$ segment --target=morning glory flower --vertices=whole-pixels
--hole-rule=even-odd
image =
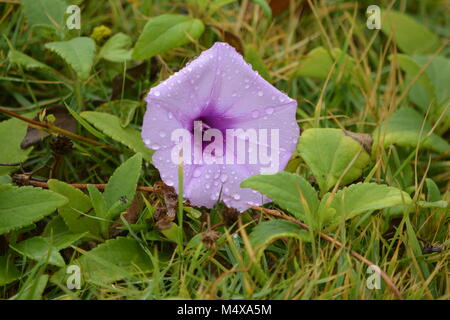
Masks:
[[[178,167],[181,159],[183,166],[184,197],[188,199],[192,205],[212,208],[220,199],[229,207],[244,211],[253,205],[262,205],[270,200],[254,190],[239,187],[241,182],[251,176],[263,173],[274,173],[283,170],[295,149],[299,135],[299,128],[296,122],[296,113],[297,103],[265,80],[252,68],[234,48],[225,43],[216,42],[210,49],[204,51],[181,70],[151,89],[146,99],[147,106],[142,129],[142,137],[147,147],[155,150],[152,160],[155,167],[159,170],[162,180],[178,192]]]

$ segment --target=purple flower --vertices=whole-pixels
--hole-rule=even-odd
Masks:
[[[153,156],[153,164],[159,170],[163,181],[178,190],[178,162],[174,160],[182,151],[184,182],[184,197],[190,200],[191,205],[212,207],[220,198],[226,205],[242,212],[253,205],[260,205],[270,200],[255,191],[245,188],[240,188],[240,183],[248,177],[262,173],[273,173],[283,170],[295,149],[299,134],[299,128],[296,122],[296,102],[264,80],[243,58],[234,48],[225,43],[215,43],[211,48],[205,51],[179,71],[152,89],[146,99],[148,103],[142,130],[142,138],[147,146],[156,151]],[[180,149],[182,140],[189,143],[189,148]]]

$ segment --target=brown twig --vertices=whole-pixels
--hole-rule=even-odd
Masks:
[[[294,223],[298,225],[303,229],[309,231],[312,229],[307,225],[300,221],[277,210],[273,210],[261,207],[253,206],[252,209],[261,211],[262,212]],[[321,232],[318,232],[319,236],[323,239],[331,243],[337,247],[343,249],[348,250],[351,255],[368,266],[378,266],[373,263],[358,253],[352,250],[345,247],[342,243],[335,239]],[[379,268],[381,278],[383,279],[388,287],[398,300],[404,300],[404,299],[400,292],[388,275],[383,271]]]
[[[42,122],[27,118],[6,109],[0,108],[0,112],[28,123],[30,126],[40,130],[48,131],[52,131],[66,136],[89,144],[103,147],[111,150],[115,150],[115,148],[97,141],[81,136],[59,127],[47,122]]]
[[[48,189],[48,183],[46,182],[30,179],[25,182],[26,186],[27,185]],[[151,192],[155,192],[155,187],[137,186],[136,190],[140,191]],[[87,189],[87,184],[69,184],[73,187],[78,189],[83,190]],[[100,190],[104,190],[106,186],[106,184],[91,184],[95,187]],[[14,180],[21,177],[15,175],[13,175],[13,180]]]

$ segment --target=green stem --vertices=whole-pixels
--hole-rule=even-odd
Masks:
[[[77,78],[77,79],[75,83],[75,94],[77,102],[78,108],[78,112],[80,112],[84,110],[84,108],[83,99],[81,91],[81,81]]]

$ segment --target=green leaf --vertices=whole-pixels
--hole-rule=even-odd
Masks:
[[[143,157],[146,161],[151,162],[153,151],[145,146],[143,142],[139,131],[136,130],[129,127],[125,128],[122,127],[120,119],[113,115],[105,113],[99,112],[86,111],[81,113],[81,116],[92,124],[101,131],[113,139],[120,142],[135,151],[141,153]]]
[[[178,243],[181,235],[180,233],[182,232],[181,228],[175,223],[172,223],[168,229],[165,229],[161,230],[161,233],[168,239],[176,243]]]
[[[120,203],[115,209],[113,213],[109,212],[107,216],[114,216],[115,213],[119,213],[129,207],[133,201],[141,170],[142,161],[142,157],[139,153],[130,158],[117,168],[109,180],[103,195],[108,209],[111,209],[116,203]]]
[[[67,3],[62,0],[22,0],[21,3],[27,23],[32,27],[37,26],[41,26],[50,27],[54,29],[61,29],[65,27],[64,21],[64,17],[65,11],[67,7]]]
[[[18,119],[12,119],[0,122],[0,146],[1,144],[0,161],[2,163],[17,163],[22,162],[27,159],[28,156],[32,149],[32,148],[23,149],[20,147],[21,143],[25,136],[27,131],[27,125],[25,122]],[[19,167],[0,166],[0,176],[4,175],[17,170]]]
[[[126,49],[131,46],[132,42],[130,37],[123,33],[117,33],[106,41],[102,47],[99,53],[99,57],[113,62],[123,62],[131,59],[131,49]]]
[[[67,64],[71,66],[81,80],[85,80],[89,77],[90,71],[93,65],[96,49],[96,45],[94,40],[90,38],[86,37],[79,37],[66,41],[54,42],[46,43],[44,47],[58,54]]]
[[[262,77],[268,81],[270,81],[270,75],[268,70],[263,61],[256,48],[252,46],[247,46],[245,49],[245,60],[252,65],[254,70],[258,72]]]
[[[439,188],[433,180],[429,178],[426,179],[427,191],[427,201],[432,202],[438,201],[442,200],[442,199]]]
[[[88,232],[82,233],[71,233],[61,216],[56,216],[46,225],[44,230],[41,236],[47,240],[50,245],[58,250],[61,250],[68,247],[77,241],[88,235]]]
[[[141,102],[132,100],[124,99],[120,99],[122,100],[117,100],[106,102],[96,109],[100,111],[112,114],[117,114],[120,119],[120,123],[123,128],[127,127],[133,119],[135,114],[136,109],[141,105]]]
[[[210,2],[208,10],[209,15],[211,15],[222,7],[232,3],[237,2],[237,0],[214,0],[212,1],[205,1],[205,3]]]
[[[319,201],[315,189],[303,178],[296,174],[284,172],[280,172],[272,175],[256,175],[249,178],[241,183],[241,188],[250,188],[258,191],[266,195],[282,208],[292,213],[297,218],[303,220],[309,215],[315,214],[319,205]]]
[[[13,49],[11,49],[8,54],[8,58],[12,64],[17,65],[21,67],[26,70],[43,69],[50,69],[50,67],[43,63],[23,53]]]
[[[76,233],[80,233],[89,232],[95,236],[99,234],[99,225],[98,220],[85,215],[93,215],[91,211],[92,206],[89,197],[79,190],[62,181],[52,179],[48,181],[48,185],[51,190],[65,196],[69,201],[67,204],[59,208],[58,211],[71,232]]]
[[[443,110],[448,104],[450,100],[450,88],[446,84],[450,82],[450,60],[443,57],[422,56],[416,55],[412,57],[402,54],[398,54],[397,59],[399,66],[406,73],[407,85],[416,77],[419,72],[422,72],[421,76],[419,77],[409,91],[409,98],[425,112],[432,102],[436,105],[431,105],[431,113],[437,119]],[[428,66],[424,73],[423,70],[427,64]],[[394,58],[391,55],[390,59]]]
[[[350,219],[362,213],[402,205],[409,205],[412,201],[408,194],[396,188],[384,185],[373,183],[358,183],[344,188],[336,193],[329,204],[329,200],[332,194],[328,193],[324,196],[320,204],[320,213],[322,221],[332,223],[339,222],[343,219],[345,220]]]
[[[377,127],[373,133],[373,139],[374,143],[373,150],[376,150],[377,144],[382,143],[386,147],[393,144],[406,147],[417,147],[417,145],[421,144],[421,146],[437,152],[443,153],[450,150],[450,144],[439,136],[433,133],[431,136],[427,136],[433,127],[426,121],[421,135],[421,130],[424,120],[423,116],[413,109],[411,108],[400,108],[390,118],[384,121]]]
[[[253,2],[260,6],[264,13],[267,17],[267,18],[271,19],[272,17],[272,12],[271,8],[267,2],[266,0],[252,0],[252,2]]]
[[[56,208],[60,207],[67,203],[67,199],[66,198],[51,191],[33,187],[15,187],[8,185],[0,185],[0,234],[3,234],[24,227],[33,223],[54,212]]]
[[[440,41],[438,37],[417,21],[405,14],[395,11],[383,10],[381,14],[381,30],[389,37],[392,33],[397,46],[404,52],[408,54],[421,53],[433,53],[440,47]]]
[[[0,286],[3,286],[16,280],[20,277],[20,273],[19,271],[11,260],[10,260],[5,256],[0,256]]]
[[[164,14],[150,19],[146,24],[133,50],[132,57],[133,59],[138,60],[146,59],[165,52],[177,47],[183,46],[191,41],[186,34],[189,34],[190,37],[194,39],[198,39],[204,31],[204,25],[201,20],[189,18],[188,16],[182,15]]]
[[[25,283],[22,286],[19,293],[11,298],[11,300],[42,300],[42,296],[45,289],[47,285],[49,278],[48,274],[43,274],[34,278],[29,277]]]
[[[97,188],[90,184],[88,184],[87,188],[88,190],[92,205],[93,205],[94,210],[97,217],[105,218],[107,215],[107,207],[105,199],[103,195]]]
[[[370,156],[358,142],[339,129],[319,128],[307,129],[301,136],[298,147],[299,153],[313,173],[323,194],[332,188],[346,171],[345,174],[340,181],[340,185],[345,185],[355,180],[361,176],[363,170],[368,164],[370,160]],[[350,167],[349,166],[354,159],[356,159]]]
[[[405,241],[408,249],[407,251],[408,255],[412,256],[412,258],[416,260],[417,263],[412,263],[413,267],[413,273],[415,273],[418,280],[424,279],[428,279],[430,275],[430,271],[427,264],[424,260],[422,256],[423,255],[421,246],[417,238],[416,234],[410,221],[408,216],[405,222],[407,237],[407,241]],[[422,277],[417,277],[418,272],[422,273]],[[416,267],[418,265],[419,269],[418,271]]]
[[[152,270],[152,264],[150,259],[137,241],[133,239],[123,238],[119,237],[108,241],[92,250],[85,253],[76,263],[80,265],[83,275],[86,280],[96,282],[111,282],[122,279],[131,277],[136,274],[146,273]]]
[[[288,221],[279,219],[279,220],[264,221],[255,226],[249,236],[250,242],[257,251],[258,258],[260,257],[264,249],[268,246],[273,242],[281,238],[295,238],[304,241],[310,242],[311,238],[310,233],[303,229],[295,223]]]
[[[59,253],[57,249],[48,242],[45,238],[37,236],[25,240],[10,246],[13,249],[23,255],[29,258],[45,264],[47,263],[61,267],[65,265],[65,263],[62,257]]]

